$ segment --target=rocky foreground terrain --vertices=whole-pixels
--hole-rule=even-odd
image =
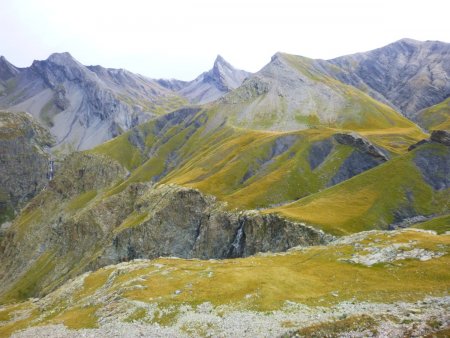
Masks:
[[[449,265],[450,236],[421,230],[402,230],[393,232],[371,231],[341,238],[326,246],[296,247],[285,253],[268,253],[235,260],[185,260],[177,258],[160,258],[156,260],[137,260],[104,267],[94,272],[88,272],[68,282],[47,296],[0,308],[0,333],[4,334],[30,326],[28,329],[15,333],[14,337],[50,336],[59,337],[89,337],[108,336],[115,337],[166,336],[193,337],[200,336],[241,337],[298,337],[321,336],[364,337],[380,336],[384,337],[423,336],[435,332],[445,336],[445,330],[450,324],[450,298],[448,294]]]

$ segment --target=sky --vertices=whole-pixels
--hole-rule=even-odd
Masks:
[[[83,64],[125,69],[154,78],[175,78],[183,80],[191,80],[211,67],[218,53],[237,68],[253,72],[257,71],[270,61],[270,57],[278,51],[310,57],[326,59],[380,47],[405,37],[420,40],[439,40],[450,43],[450,22],[448,15],[450,7],[445,0],[408,1],[396,0],[108,0],[0,0],[0,53],[16,66],[23,67],[31,65],[32,61],[46,59],[51,53],[68,51]]]

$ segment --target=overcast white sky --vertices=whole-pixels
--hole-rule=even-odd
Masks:
[[[0,0],[0,53],[16,66],[29,66],[34,59],[44,59],[54,52],[68,51],[82,63],[87,65],[98,64],[108,67],[123,68],[155,78],[176,78],[188,80],[211,68],[216,55],[220,54],[236,67],[255,72],[266,64],[275,52],[281,51],[316,58],[331,58],[346,54],[373,49],[405,37],[421,40],[438,40],[450,42],[450,7],[446,0],[407,1],[393,0],[160,0]]]

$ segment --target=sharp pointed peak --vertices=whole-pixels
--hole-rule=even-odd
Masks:
[[[233,68],[233,66],[228,62],[219,54],[218,54],[214,62],[214,68],[218,67],[219,65],[224,66],[231,68]]]
[[[216,57],[215,62],[216,63],[227,63],[227,62],[219,53]]]

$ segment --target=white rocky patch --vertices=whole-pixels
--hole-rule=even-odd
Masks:
[[[367,254],[355,254],[349,259],[343,259],[343,260],[351,263],[360,264],[367,266],[372,266],[381,263],[388,263],[400,260],[411,259],[416,259],[422,261],[427,261],[431,259],[440,257],[444,255],[444,252],[437,252],[428,250],[421,248],[413,248],[410,250],[404,250],[411,247],[411,244],[406,244],[400,243],[398,244],[394,244],[384,247],[368,247],[363,249],[370,252]]]
[[[172,326],[162,326],[156,323],[149,323],[156,312],[164,310],[141,302],[135,303],[129,302],[119,307],[113,307],[118,311],[112,312],[108,309],[109,318],[99,322],[100,327],[95,329],[69,330],[62,325],[50,325],[29,328],[23,331],[15,333],[13,337],[19,338],[58,337],[196,337],[200,336],[213,337],[270,337],[293,334],[295,330],[313,325],[340,320],[353,316],[370,315],[376,322],[375,326],[368,329],[364,328],[358,331],[351,331],[339,336],[346,337],[402,337],[406,331],[412,336],[422,336],[435,330],[442,329],[450,325],[450,296],[445,297],[429,297],[414,303],[401,302],[390,304],[346,301],[330,307],[312,306],[287,301],[282,309],[270,312],[242,311],[225,306],[214,307],[211,303],[200,304],[195,308],[186,305],[178,307],[179,312]],[[141,321],[130,323],[123,322],[123,314],[130,315],[133,309],[145,307],[149,316]],[[431,328],[428,323],[432,320],[439,326]],[[290,323],[288,328],[285,323]]]

